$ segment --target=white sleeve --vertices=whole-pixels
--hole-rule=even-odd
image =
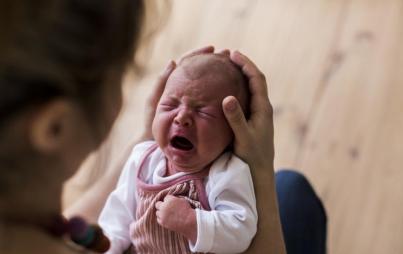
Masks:
[[[250,172],[249,166],[237,157],[229,154],[225,154],[211,167],[206,189],[211,210],[212,211],[196,210],[197,222],[197,242],[193,245],[189,242],[190,247],[192,252],[232,253],[240,253],[246,250],[249,246],[257,230],[257,218],[256,201],[254,193],[252,178]]]
[[[136,169],[137,165],[145,150],[150,146],[150,142],[146,142],[138,144],[134,147],[131,155],[125,165],[121,174],[116,188],[109,196],[98,220],[99,224],[111,242],[111,247],[106,254],[122,254],[131,244],[129,232],[129,226],[135,220],[136,202],[136,190],[135,183],[137,171]]]

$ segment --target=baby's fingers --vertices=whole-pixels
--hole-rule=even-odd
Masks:
[[[160,210],[163,204],[163,202],[162,201],[158,201],[157,203],[156,201],[155,208],[158,210]]]

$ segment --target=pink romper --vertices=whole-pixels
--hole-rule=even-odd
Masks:
[[[155,203],[158,201],[162,201],[166,195],[172,195],[187,199],[193,208],[197,208],[205,210],[210,210],[205,189],[203,182],[205,178],[208,174],[210,170],[204,170],[196,173],[185,175],[162,184],[149,184],[143,181],[140,177],[144,167],[144,163],[149,155],[158,148],[156,144],[147,150],[140,161],[137,176],[137,206],[135,222],[130,225],[130,234],[134,249],[133,253],[174,254],[191,253],[187,239],[181,235],[177,233],[164,228],[157,223]]]

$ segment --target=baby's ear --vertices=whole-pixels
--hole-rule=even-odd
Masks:
[[[29,127],[29,140],[35,150],[44,153],[51,153],[56,152],[64,147],[65,143],[74,136],[73,134],[76,124],[78,111],[74,104],[67,100],[63,99],[57,99],[45,104],[46,105],[40,107],[34,114]]]

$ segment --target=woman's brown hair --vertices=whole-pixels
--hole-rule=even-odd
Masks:
[[[99,88],[104,82],[108,73],[112,70],[124,71],[125,66],[132,60],[140,35],[145,8],[142,0],[2,0],[0,4],[0,26],[2,33],[0,40],[0,126],[6,121],[9,116],[34,104],[36,105],[58,96],[67,96],[76,100],[84,105],[97,100]]]

